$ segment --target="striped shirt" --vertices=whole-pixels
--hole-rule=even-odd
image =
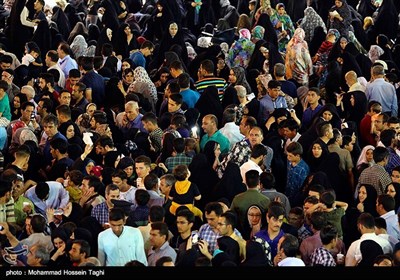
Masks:
[[[225,79],[217,77],[212,76],[208,76],[198,81],[194,85],[196,89],[200,94],[201,95],[208,86],[214,86],[218,89],[219,99],[221,101],[222,101],[224,94],[224,92],[227,86]]]

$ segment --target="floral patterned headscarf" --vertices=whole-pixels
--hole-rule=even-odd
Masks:
[[[256,39],[257,40],[263,39],[264,38],[265,28],[259,25],[256,25],[252,30],[252,38]]]
[[[239,30],[239,38],[242,38],[250,40],[251,38],[251,34],[249,30],[245,28],[243,28]]]

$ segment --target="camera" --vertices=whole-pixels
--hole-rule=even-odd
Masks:
[[[30,119],[33,120],[35,119],[35,112],[32,112],[31,115]]]
[[[55,210],[54,211],[54,215],[62,215],[63,214],[63,210],[61,209],[57,209]]]

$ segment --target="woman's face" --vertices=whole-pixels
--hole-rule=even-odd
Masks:
[[[248,218],[250,225],[250,226],[254,226],[259,224],[261,221],[261,211],[257,208],[252,207],[248,212]]]
[[[124,169],[124,170],[126,173],[128,178],[130,178],[132,176],[134,168],[133,170],[133,166],[129,166]]]
[[[57,237],[53,239],[53,241],[54,247],[59,248],[63,245],[65,245],[65,243],[61,238]]]
[[[87,109],[86,113],[90,115],[88,116],[93,116],[94,111],[98,108],[94,105],[90,105]]]
[[[126,84],[132,84],[134,80],[134,76],[133,72],[129,72],[125,74],[124,77],[123,77]]]
[[[358,197],[360,202],[363,203],[367,197],[367,191],[365,187],[366,186],[361,186],[359,190]]]
[[[17,96],[15,96],[13,102],[14,108],[20,108],[20,98]]]
[[[73,125],[69,125],[66,131],[66,135],[67,139],[70,139],[75,136],[74,126]]]
[[[343,39],[341,39],[340,42],[340,46],[343,51],[348,43],[347,40]]]
[[[178,30],[178,26],[177,25],[173,23],[174,24],[170,24],[169,28],[169,32],[171,36],[172,37],[173,37],[177,34]]]
[[[124,29],[124,31],[126,35],[130,35],[131,34],[131,30],[130,26],[126,26]]]
[[[91,174],[91,171],[94,166],[95,166],[94,163],[95,162],[89,162],[86,166],[86,168],[85,166],[86,172],[87,174]]]
[[[157,4],[157,8],[160,13],[163,9],[163,7],[159,4]]]
[[[320,145],[318,144],[314,144],[312,147],[312,153],[315,158],[320,158],[322,154],[322,149]]]
[[[220,144],[216,144],[214,151],[215,157],[218,158],[219,158],[219,157],[221,153]]]
[[[125,61],[126,62],[122,62],[121,68],[123,72],[125,69],[126,69],[131,67],[129,63]]]
[[[234,84],[235,82],[236,84],[237,79],[233,70],[230,70],[229,77],[229,82]]]
[[[395,198],[396,194],[396,191],[393,185],[394,184],[390,184],[387,189],[387,192],[386,193],[392,197]]]
[[[367,162],[372,162],[373,160],[373,151],[374,150],[370,149],[368,150],[367,150],[366,154],[366,158]]]
[[[285,13],[285,8],[284,7],[280,7],[278,10],[278,14],[280,15],[284,15]]]
[[[326,121],[330,121],[331,120],[333,116],[331,112],[330,111],[326,111],[324,112],[323,112],[322,116]]]
[[[337,0],[335,0],[335,6],[338,8],[340,8],[343,4],[341,1]]]
[[[400,172],[396,170],[393,170],[391,176],[392,182],[396,183],[400,183]]]

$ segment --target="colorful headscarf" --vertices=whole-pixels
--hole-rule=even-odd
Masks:
[[[264,38],[265,28],[259,25],[256,25],[252,30],[252,38],[257,39],[255,40],[260,40]]]
[[[239,34],[240,38],[242,38],[250,40],[251,38],[251,34],[249,30],[245,28],[243,28],[239,30]]]

